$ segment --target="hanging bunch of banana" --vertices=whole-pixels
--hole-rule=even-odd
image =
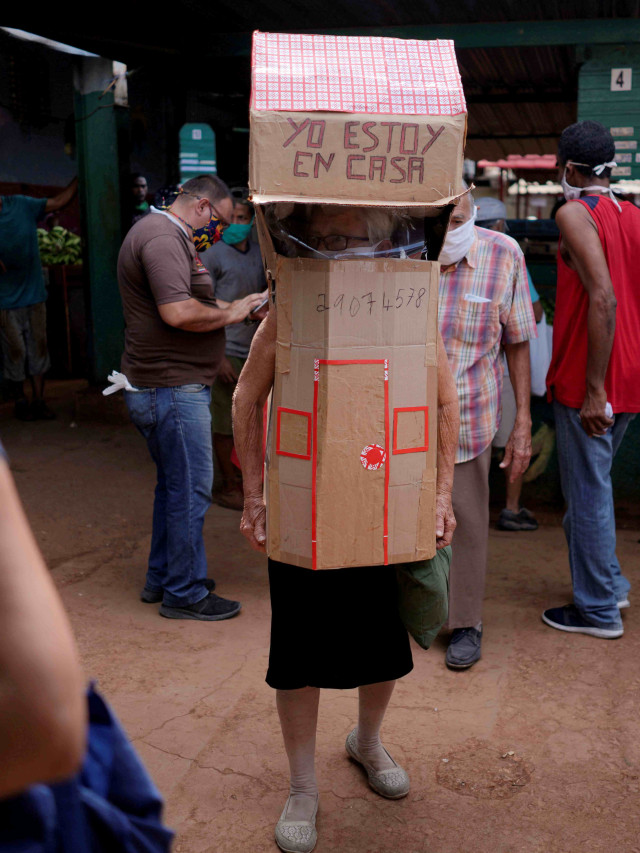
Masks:
[[[53,226],[50,231],[42,228],[37,228],[39,250],[42,265],[46,266],[58,264],[82,264],[82,249],[80,237],[61,226]]]

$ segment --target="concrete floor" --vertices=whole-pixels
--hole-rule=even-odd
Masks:
[[[414,647],[415,670],[398,684],[383,730],[384,743],[412,777],[412,791],[404,801],[385,801],[368,788],[363,773],[345,757],[343,742],[356,720],[356,692],[327,690],[322,694],[318,742],[318,773],[321,792],[318,851],[382,853],[640,853],[637,824],[640,760],[639,686],[640,627],[636,606],[625,613],[625,636],[612,642],[554,631],[540,623],[541,609],[569,601],[571,590],[562,528],[546,525],[534,533],[506,534],[491,530],[483,658],[470,672],[452,673],[443,666],[444,639],[426,653]],[[88,678],[94,678],[114,707],[167,802],[167,822],[177,831],[176,853],[223,853],[276,851],[272,832],[287,795],[287,771],[272,691],[264,682],[268,654],[270,613],[265,559],[247,549],[238,532],[239,513],[215,507],[208,513],[205,535],[211,570],[221,594],[243,601],[239,617],[222,623],[170,622],[139,601],[149,541],[154,472],[143,442],[131,426],[74,421],[71,386],[51,386],[51,406],[60,413],[56,422],[27,424],[13,422],[9,405],[0,406],[0,436],[10,455],[14,474],[35,532],[71,617]],[[627,528],[619,532],[619,555],[626,575],[639,582],[640,529]]]

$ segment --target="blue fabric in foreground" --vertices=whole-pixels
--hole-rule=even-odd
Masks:
[[[0,802],[0,852],[5,853],[125,853],[163,853],[170,850],[173,833],[162,825],[162,798],[130,743],[118,720],[92,685],[88,692],[89,720],[89,743],[82,768],[78,775],[69,781],[53,785],[35,785],[23,794]]]

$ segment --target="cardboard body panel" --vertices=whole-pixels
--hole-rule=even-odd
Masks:
[[[262,203],[284,199],[291,200],[358,204],[360,202],[382,206],[410,204],[434,204],[461,193],[460,178],[466,132],[466,114],[438,116],[409,116],[320,112],[311,113],[251,110],[250,185],[254,199]]]
[[[435,553],[435,471],[437,447],[437,374],[436,359],[438,263],[407,260],[330,261],[276,258],[277,355],[266,458],[267,550],[271,558],[309,568],[323,569],[427,559]],[[300,424],[310,415],[312,427],[312,458],[278,453],[278,411],[297,411]],[[409,454],[394,454],[393,411],[418,408],[416,440],[426,440]],[[379,467],[365,468],[361,455],[369,447],[373,462],[385,455]],[[296,449],[304,449],[304,437],[298,435]]]

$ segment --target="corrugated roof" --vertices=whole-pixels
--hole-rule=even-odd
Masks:
[[[115,0],[109,6],[109,14],[101,17],[99,26],[88,28],[85,17],[67,6],[67,13],[54,19],[38,20],[37,29],[40,34],[130,63],[143,51],[162,53],[206,54],[208,46],[227,40],[231,36],[256,30],[291,32],[321,31],[338,28],[359,28],[362,35],[367,27],[398,27],[507,22],[512,21],[566,21],[569,26],[574,19],[631,18],[640,16],[640,1],[632,0],[532,0],[525,4],[516,0],[468,0],[458,3],[406,0],[334,0],[328,5],[324,0],[223,0],[208,4],[195,0],[173,0],[166,14],[150,14],[150,3],[120,3]]]
[[[241,96],[248,101],[250,85],[249,50],[252,29],[287,32],[322,32],[340,27],[354,35],[372,34],[370,27],[384,28],[375,33],[429,38],[450,37],[437,28],[467,24],[465,43],[475,43],[478,47],[456,47],[469,113],[467,156],[473,159],[499,159],[511,154],[554,154],[561,129],[576,120],[578,61],[574,45],[578,33],[596,38],[614,25],[623,38],[626,26],[639,24],[640,0],[531,0],[526,4],[512,0],[468,0],[459,4],[407,0],[333,0],[329,5],[323,0],[218,0],[210,5],[191,0],[174,0],[167,15],[149,15],[145,4],[110,4],[110,14],[102,17],[99,28],[87,29],[84,17],[69,14],[37,24],[40,34],[126,62],[132,67],[158,65],[188,74],[189,85],[204,92]],[[482,47],[482,39],[526,16],[528,22],[515,29],[529,46],[511,47]],[[566,23],[567,44],[536,44],[536,24]],[[481,25],[481,32],[474,35],[473,24]],[[402,31],[387,32],[394,26]]]

